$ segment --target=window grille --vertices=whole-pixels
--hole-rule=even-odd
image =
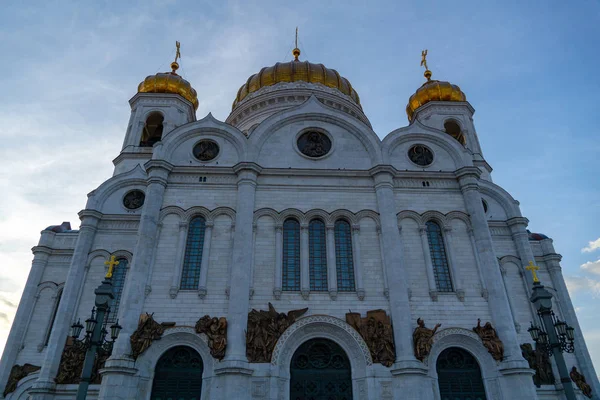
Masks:
[[[203,250],[206,222],[203,217],[195,217],[190,223],[187,237],[185,253],[180,288],[182,290],[193,290],[198,289]]]
[[[293,219],[287,219],[283,225],[283,260],[282,264],[283,268],[282,279],[282,290],[287,291],[300,291],[300,227],[299,222]]]
[[[350,224],[344,220],[336,221],[334,230],[335,234],[336,269],[337,275],[337,283],[338,291],[355,291],[355,284],[353,258],[352,243],[352,234]]]
[[[327,260],[325,224],[320,220],[316,219],[309,222],[309,264],[310,286],[310,291],[327,291]]]
[[[436,222],[430,221],[426,223],[427,234],[433,268],[436,287],[439,292],[452,292],[453,290],[448,261],[441,228]]]
[[[120,302],[125,282],[127,272],[128,268],[128,260],[124,258],[116,259],[119,263],[114,269],[112,277],[112,283],[114,299],[113,299],[110,313],[107,319],[108,322],[115,322],[117,319]]]

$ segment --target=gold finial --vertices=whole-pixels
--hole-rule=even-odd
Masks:
[[[428,69],[426,57],[428,52],[428,50],[426,49],[422,51],[422,57],[420,65],[425,67],[426,71],[425,69],[424,75],[428,81],[429,81],[432,75],[431,71]]]
[[[293,56],[294,54],[295,60],[293,61],[299,61],[299,59],[298,58],[301,53],[299,48],[298,47],[298,27],[296,27],[295,42],[295,47],[292,52]]]
[[[540,269],[540,267],[539,266],[535,266],[531,260],[529,263],[529,264],[525,269],[530,271],[532,272],[533,280],[534,283],[538,283],[540,282],[537,276],[536,271]]]
[[[171,63],[172,73],[174,73],[175,74],[177,69],[179,68],[179,63],[178,65],[177,60],[181,58],[180,49],[180,42],[178,41],[176,41],[176,54],[174,62]]]
[[[115,256],[113,254],[108,262],[106,260],[104,264],[109,266],[109,268],[107,274],[106,273],[105,278],[112,278],[113,272],[115,266],[119,265],[119,262],[115,260]]]

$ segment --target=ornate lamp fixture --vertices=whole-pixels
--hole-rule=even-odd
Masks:
[[[554,330],[557,341],[553,343],[550,342],[548,333],[536,325],[532,322],[528,331],[536,344],[536,348],[546,352],[551,356],[553,355],[553,347],[558,347],[561,352],[572,353],[574,352],[574,328],[570,326],[565,322],[558,319],[552,310],[550,310],[550,317],[553,322],[552,330]],[[544,319],[538,310],[538,315],[542,326],[544,326]]]

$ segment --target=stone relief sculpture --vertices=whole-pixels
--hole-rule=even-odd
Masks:
[[[131,356],[135,359],[147,349],[148,349],[154,340],[159,340],[164,332],[165,327],[157,322],[153,318],[153,314],[146,313],[141,315],[138,324],[138,328],[133,333],[130,338],[132,352]]]
[[[495,360],[500,361],[503,359],[503,344],[497,334],[496,330],[492,326],[490,322],[486,322],[483,328],[480,323],[482,321],[478,318],[478,323],[476,327],[473,328],[473,331],[479,335],[482,340],[485,347]]]
[[[549,357],[547,353],[533,348],[530,343],[525,343],[520,346],[523,357],[527,360],[531,369],[535,370],[535,373],[533,377],[534,384],[538,387],[542,385],[550,385],[555,383],[555,378],[552,369]]]
[[[25,377],[30,374],[39,370],[41,367],[26,363],[27,364],[21,365],[14,365],[11,369],[5,389],[2,396],[6,397],[8,393],[12,393],[16,390],[18,382]]]
[[[367,312],[367,316],[363,319],[360,313],[350,312],[346,314],[346,322],[354,328],[362,337],[368,345],[373,361],[388,367],[392,366],[395,360],[395,348],[391,320],[384,310],[372,310]]]
[[[580,373],[579,373],[577,369],[574,365],[570,372],[571,381],[572,380],[587,398],[592,398],[592,390],[590,385],[586,382],[586,378]]]
[[[227,322],[225,317],[218,318],[205,315],[196,322],[195,328],[196,332],[206,334],[208,338],[208,347],[209,345],[211,355],[216,359],[221,360],[224,358],[227,344]]]
[[[415,356],[418,360],[423,361],[425,357],[429,354],[433,343],[433,337],[441,324],[437,323],[433,329],[426,328],[424,320],[417,318],[417,326],[413,333],[413,340],[414,352]]]
[[[248,313],[248,328],[246,334],[246,348],[248,360],[255,363],[266,362],[270,362],[273,350],[277,341],[286,329],[308,310],[307,308],[289,311],[287,314],[277,312],[271,303],[268,303],[269,309],[268,311],[254,309]]]
[[[55,379],[56,383],[61,384],[76,384],[80,382],[81,375],[87,349],[82,342],[75,341],[69,336],[64,347],[57,375]],[[91,384],[97,384],[101,383],[101,376],[98,371],[103,368],[105,363],[109,356],[107,352],[98,352],[94,361],[91,379]]]

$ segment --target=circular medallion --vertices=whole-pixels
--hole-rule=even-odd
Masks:
[[[140,190],[133,190],[126,194],[123,199],[123,203],[124,207],[128,209],[133,210],[140,208],[144,204],[145,196],[144,192]]]
[[[193,149],[193,153],[196,158],[201,161],[209,161],[214,159],[218,155],[220,150],[218,144],[211,140],[201,140],[195,145]]]
[[[422,145],[415,145],[409,149],[408,154],[409,157],[412,162],[420,166],[426,166],[430,165],[433,161],[433,155],[432,151],[428,148]]]
[[[305,155],[309,157],[316,158],[322,157],[327,154],[331,150],[332,144],[330,138],[325,134],[321,132],[315,131],[308,131],[303,134],[298,138],[297,143],[298,149]]]

